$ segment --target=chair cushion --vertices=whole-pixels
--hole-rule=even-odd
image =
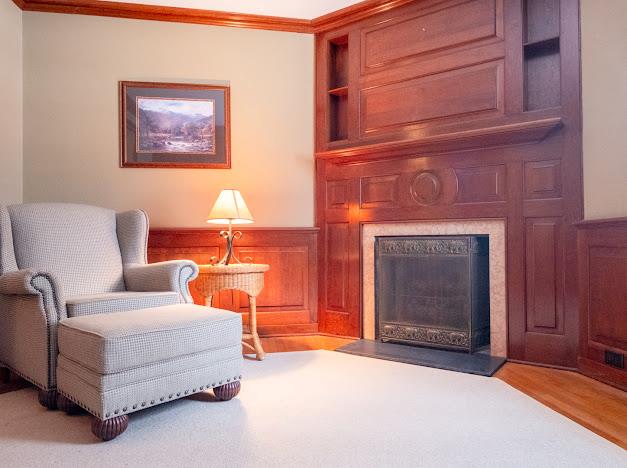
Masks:
[[[69,318],[60,322],[58,333],[59,352],[67,358],[99,374],[111,374],[165,360],[213,349],[219,349],[240,344],[242,336],[241,316],[237,313],[190,304],[179,304],[155,308]]]
[[[139,309],[151,308],[181,303],[182,299],[178,293],[174,292],[118,292],[93,295],[78,296],[70,298],[66,300],[67,313],[68,317],[75,317],[87,315],[120,312]]]

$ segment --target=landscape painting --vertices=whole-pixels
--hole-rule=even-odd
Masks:
[[[170,168],[227,169],[231,168],[230,149],[230,87],[226,85],[119,81],[120,134],[120,168]]]
[[[208,99],[181,99],[142,97],[137,97],[136,151],[140,153],[205,154],[215,154],[215,101]]]

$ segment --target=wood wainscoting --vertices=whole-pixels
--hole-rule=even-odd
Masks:
[[[236,255],[243,261],[270,264],[270,269],[265,276],[265,287],[257,299],[258,329],[261,336],[271,336],[318,333],[317,308],[317,228],[242,228],[243,237],[235,242]],[[211,263],[213,257],[220,258],[224,254],[225,242],[219,235],[219,229],[151,229],[148,247],[149,262],[156,262],[175,259],[189,259],[201,264]],[[242,313],[246,323],[249,304],[247,296],[243,293],[232,291],[224,291],[214,298],[214,306]],[[190,289],[196,303],[203,304],[204,300],[197,292],[192,283]]]
[[[627,373],[625,369],[627,353],[627,218],[585,221],[578,224],[579,292],[580,329],[579,368],[582,373],[623,389],[627,391]]]

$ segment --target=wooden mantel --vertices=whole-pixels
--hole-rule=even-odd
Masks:
[[[340,161],[353,162],[358,160],[392,158],[415,153],[426,154],[438,152],[448,152],[480,148],[486,148],[527,143],[533,143],[541,141],[545,138],[554,130],[562,126],[562,119],[558,117],[541,119],[448,132],[434,134],[414,139],[340,148],[316,153],[316,158]]]

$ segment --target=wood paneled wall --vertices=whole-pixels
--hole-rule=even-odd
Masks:
[[[579,357],[579,367],[583,373],[621,388],[627,391],[627,371],[623,368],[606,363],[606,352],[612,352],[622,359],[624,367],[627,354],[627,218],[583,222],[578,224],[579,296],[581,329]]]
[[[577,365],[578,334],[575,223],[582,218],[580,70],[578,1],[562,0],[420,0],[316,36],[316,78],[317,223],[320,227],[320,331],[351,336],[361,336],[361,225],[373,222],[496,218],[505,220],[507,228],[508,353],[509,359],[573,368]]]
[[[309,334],[318,332],[317,309],[317,242],[318,228],[249,228],[241,230],[244,236],[235,242],[236,255],[243,261],[270,264],[270,269],[265,275],[265,286],[257,301],[259,331],[261,335]],[[148,248],[149,262],[177,259],[190,259],[200,264],[210,264],[213,256],[219,260],[224,253],[225,241],[218,236],[219,230],[213,229],[151,229]],[[214,298],[214,306],[240,312],[247,315],[249,305],[247,296],[241,292],[225,291]],[[196,303],[203,304],[204,300],[197,292],[192,283],[190,288]]]

